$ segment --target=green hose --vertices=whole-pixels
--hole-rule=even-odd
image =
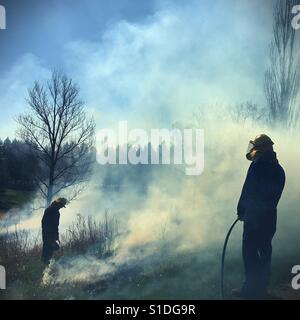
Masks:
[[[223,248],[222,254],[221,271],[220,289],[220,300],[223,300],[224,282],[224,273],[225,257],[227,245],[229,238],[234,227],[239,220],[239,218],[237,218],[232,224],[226,236]]]

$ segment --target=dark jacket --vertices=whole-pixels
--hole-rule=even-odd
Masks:
[[[59,229],[58,231],[60,215],[58,207],[54,205],[50,205],[45,211],[42,220],[42,231],[43,239],[44,241],[48,239],[53,240],[59,240]]]
[[[276,153],[272,151],[268,151],[256,160],[252,162],[249,168],[239,201],[237,211],[238,211],[238,215],[245,223],[255,228],[265,227],[271,225],[276,228],[277,206],[281,196],[285,183],[285,172],[278,162],[276,157]]]

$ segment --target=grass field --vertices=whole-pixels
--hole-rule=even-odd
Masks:
[[[115,220],[105,215],[103,221],[97,221],[93,218],[86,219],[80,216],[62,236],[62,249],[55,254],[55,258],[48,269],[41,263],[41,237],[31,238],[28,232],[18,230],[11,234],[3,234],[0,238],[1,264],[5,266],[7,271],[7,290],[0,291],[0,299],[167,299],[219,299],[220,261],[221,254],[219,243],[192,251],[180,252],[172,250],[172,244],[160,242],[146,254],[147,247],[140,247],[122,254],[122,249],[114,245],[115,241],[118,236],[117,224]],[[274,256],[271,292],[285,299],[300,299],[300,291],[292,290],[290,286],[290,267],[294,262],[294,254],[290,255],[282,253]],[[225,272],[225,299],[231,299],[230,290],[241,285],[243,278],[243,266],[239,248],[231,247],[227,258]]]

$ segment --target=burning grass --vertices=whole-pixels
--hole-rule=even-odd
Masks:
[[[163,236],[152,243],[145,245],[140,244],[129,248],[120,247],[116,250],[116,240],[119,234],[117,221],[109,216],[107,211],[101,221],[91,217],[85,218],[79,215],[71,226],[61,235],[62,247],[60,251],[56,253],[55,262],[47,268],[40,262],[41,250],[40,234],[34,237],[29,233],[15,228],[14,232],[3,232],[0,239],[1,264],[5,266],[7,271],[7,290],[0,291],[0,299],[174,299],[218,299],[219,293],[220,251],[221,243],[216,242],[208,247],[203,247],[188,251],[176,251],[173,242],[168,242]],[[240,248],[231,248],[226,265],[225,287],[226,297],[230,298],[229,292],[232,288],[240,286],[243,280],[243,269]],[[295,261],[288,259],[295,254],[279,255],[275,254],[273,263],[272,288],[274,293],[280,285],[289,283],[289,266]],[[280,290],[277,295],[282,294]]]
[[[53,297],[53,293],[49,296],[48,288],[42,284],[42,278],[45,267],[41,260],[42,247],[41,234],[34,236],[29,232],[24,230],[19,230],[16,225],[14,231],[1,230],[0,237],[0,264],[6,268],[7,278],[7,290],[0,292],[1,299],[48,299]],[[92,254],[99,259],[104,258],[112,254],[114,249],[114,242],[117,236],[118,230],[118,226],[117,221],[105,212],[103,220],[99,221],[92,217],[84,217],[78,214],[75,222],[61,236],[61,249],[55,254],[54,258],[58,261],[64,257],[83,255],[87,253]],[[58,293],[61,289],[57,287]]]

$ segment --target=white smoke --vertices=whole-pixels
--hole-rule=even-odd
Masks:
[[[290,134],[272,130],[250,123],[234,124],[227,121],[219,124],[218,132],[212,128],[206,130],[206,139],[205,171],[201,177],[187,177],[182,173],[176,175],[174,169],[166,170],[157,174],[151,183],[146,198],[142,200],[139,208],[132,211],[130,195],[126,205],[124,201],[118,217],[122,222],[122,228],[125,234],[120,240],[118,249],[112,258],[100,260],[90,255],[76,257],[56,262],[54,268],[55,272],[51,279],[52,283],[95,282],[122,272],[125,265],[131,268],[138,266],[142,269],[146,261],[163,259],[166,251],[170,254],[182,254],[199,250],[208,251],[213,248],[221,248],[227,228],[235,218],[237,203],[249,163],[245,157],[245,153],[248,141],[260,133],[264,132],[270,135],[275,142],[275,148],[280,162],[286,170],[287,180],[287,185],[279,206],[278,231],[274,248],[278,255],[286,255],[281,249],[290,242],[290,253],[295,256],[296,252],[295,242],[300,224],[295,209],[298,205],[297,192],[299,185],[296,173],[300,154],[295,147],[291,153],[290,147],[293,143]],[[77,211],[82,211],[79,207],[85,208],[89,205],[94,205],[98,207],[99,200],[96,193],[93,193],[94,200],[90,196],[87,203],[84,194],[78,204]],[[240,228],[233,236],[232,243],[233,250],[240,250],[241,232]],[[127,190],[117,193],[121,198],[126,197]],[[49,281],[50,268],[46,273],[45,282]],[[217,264],[219,252],[214,253]],[[119,207],[115,202],[110,208]]]
[[[75,41],[64,47],[66,71],[78,81],[90,112],[95,115],[98,126],[115,128],[119,120],[128,120],[132,126],[149,128],[153,127],[170,126],[176,121],[182,122],[184,126],[190,126],[192,112],[200,106],[205,115],[196,125],[205,131],[205,171],[200,177],[188,177],[172,168],[153,172],[146,193],[141,195],[134,187],[137,177],[127,178],[128,185],[120,191],[109,194],[101,189],[103,173],[96,173],[91,186],[79,199],[62,212],[61,229],[67,227],[78,213],[100,217],[106,208],[121,222],[122,230],[126,235],[120,239],[120,247],[112,258],[100,260],[90,254],[59,260],[44,272],[44,284],[81,282],[86,283],[101,280],[118,273],[125,266],[142,265],[153,257],[162,256],[157,244],[166,243],[169,251],[183,253],[199,249],[221,248],[224,236],[236,213],[236,206],[249,162],[244,158],[248,141],[260,133],[268,133],[275,142],[275,149],[287,175],[287,184],[279,208],[278,231],[273,248],[280,260],[287,251],[278,250],[287,247],[291,255],[297,256],[297,240],[300,223],[296,211],[299,206],[299,187],[298,171],[300,152],[297,144],[299,133],[292,134],[250,122],[232,123],[229,106],[252,99],[263,107],[263,74],[267,59],[268,46],[271,35],[271,21],[264,19],[265,8],[260,12],[246,1],[233,7],[228,6],[225,16],[221,1],[210,9],[193,0],[190,4],[164,6],[144,22],[135,24],[121,21],[108,30],[97,42]],[[26,223],[26,227],[40,228],[41,211]],[[234,250],[239,249],[240,232],[233,235]],[[141,248],[139,254],[131,254],[137,248]],[[219,252],[213,252],[216,264]]]

